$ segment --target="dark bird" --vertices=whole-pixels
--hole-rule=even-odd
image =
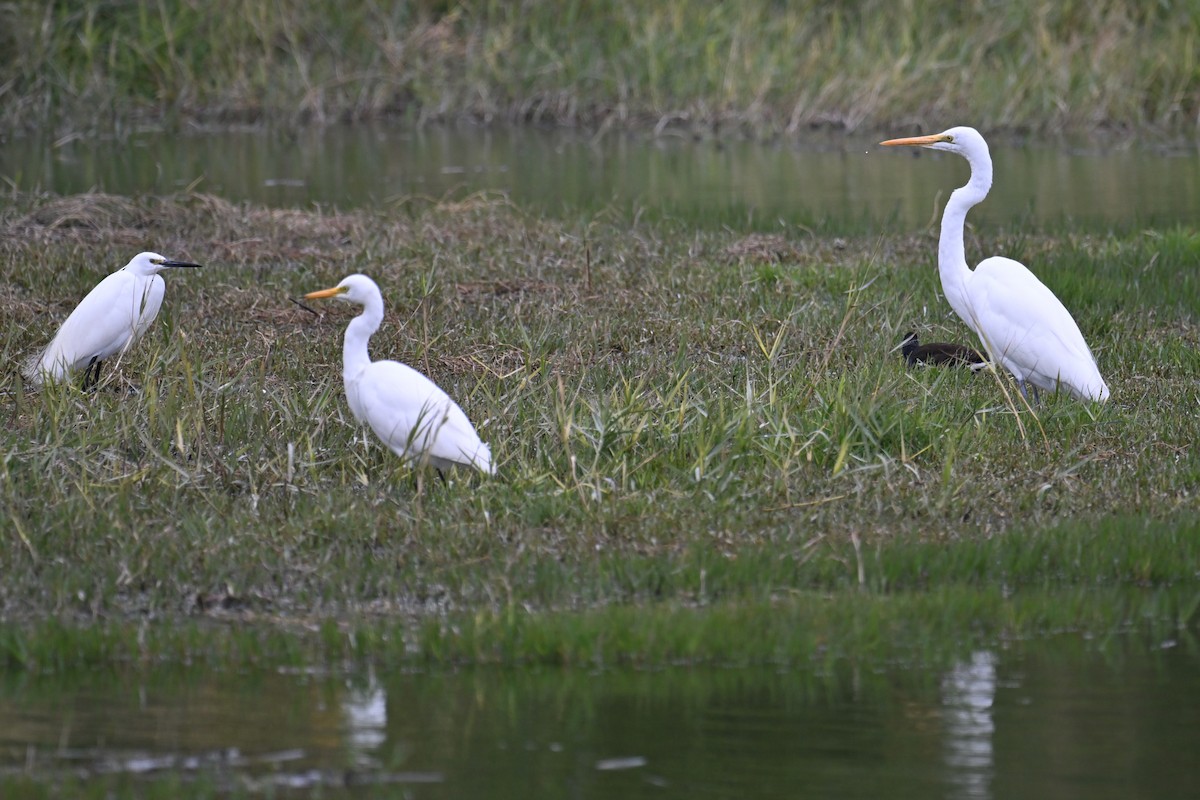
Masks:
[[[908,366],[926,365],[967,366],[974,371],[982,368],[986,363],[986,359],[977,351],[971,347],[952,343],[938,342],[921,345],[915,332],[907,332],[899,347]]]

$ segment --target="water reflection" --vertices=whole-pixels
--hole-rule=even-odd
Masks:
[[[1107,661],[1068,641],[1019,655],[981,650],[943,673],[847,666],[834,675],[792,670],[670,670],[659,672],[502,671],[414,674],[392,671],[341,677],[300,672],[240,674],[160,668],[144,675],[96,674],[65,677],[0,676],[0,797],[14,784],[54,785],[70,779],[99,790],[171,779],[182,787],[171,796],[210,796],[214,791],[264,793],[287,789],[303,796],[350,797],[367,784],[375,797],[687,797],[792,798],[798,796],[890,798],[1037,796],[1111,798],[1176,796],[1200,796],[1200,767],[1182,755],[1200,723],[1200,657],[1179,650],[1145,656],[1139,649]]]
[[[192,188],[237,200],[284,206],[373,206],[417,197],[454,198],[480,191],[501,192],[520,205],[567,217],[596,215],[607,210],[763,230],[789,226],[819,227],[836,232],[872,231],[888,224],[904,230],[920,229],[934,217],[938,201],[967,179],[966,167],[958,157],[919,151],[902,154],[879,151],[876,137],[860,134],[818,135],[797,143],[714,142],[611,135],[598,140],[581,133],[513,129],[399,128],[378,125],[291,132],[139,133],[122,140],[72,138],[60,142],[18,137],[0,144],[0,176],[22,190],[42,189],[67,194],[96,189],[120,194],[167,193]],[[993,142],[997,179],[991,198],[972,213],[972,221],[994,224],[1055,225],[1067,220],[1077,227],[1147,224],[1190,224],[1200,216],[1200,172],[1195,151],[1156,152],[1131,148],[1099,152],[1054,144],[1007,146]],[[914,155],[935,163],[912,165]]]
[[[371,763],[370,754],[385,742],[387,722],[387,695],[385,689],[378,684],[373,667],[368,673],[365,686],[349,686],[340,702],[344,721],[344,727],[347,745],[356,763],[363,764]]]
[[[994,763],[992,738],[994,730],[992,707],[996,691],[996,656],[988,651],[974,652],[969,661],[956,665],[942,680],[942,701],[944,709],[947,772],[953,791],[950,796],[970,798],[991,798],[990,781]]]

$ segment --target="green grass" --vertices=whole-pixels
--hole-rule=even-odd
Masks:
[[[210,658],[220,664],[372,658],[423,663],[808,663],[842,659],[947,659],[975,643],[1076,631],[1102,637],[1135,631],[1155,643],[1198,626],[1200,522],[1194,490],[1200,475],[1195,292],[1187,291],[1200,240],[1183,230],[1100,236],[988,234],[968,252],[1019,254],[1062,296],[1096,350],[1114,397],[1102,408],[1053,397],[1034,411],[1006,406],[1007,377],[943,370],[907,371],[892,349],[909,327],[936,338],[969,339],[938,292],[933,241],[923,236],[827,240],[805,236],[778,247],[731,233],[625,220],[572,224],[531,217],[501,202],[419,205],[347,214],[240,208],[201,194],[137,200],[95,195],[62,198],[18,195],[0,214],[4,361],[14,365],[43,342],[92,285],[161,230],[155,249],[207,267],[170,276],[160,323],[91,395],[67,385],[30,393],[13,371],[0,376],[0,511],[6,521],[0,553],[0,664],[33,670]],[[371,351],[421,368],[458,400],[492,446],[499,477],[462,472],[418,490],[412,473],[352,423],[340,385],[341,334],[352,310],[333,303],[319,319],[287,301],[357,270],[381,284],[388,313]]]
[[[1010,3],[865,0],[855,4],[749,2],[719,5],[698,0],[505,3],[483,0],[449,3],[352,4],[290,1],[272,5],[168,0],[156,4],[36,3],[23,0],[0,9],[0,88],[7,127],[58,125],[63,135],[94,128],[124,130],[138,123],[339,121],[386,117],[425,121],[466,118],[618,128],[681,129],[702,135],[744,132],[759,136],[792,135],[814,126],[911,128],[915,121],[969,122],[987,130],[1194,132],[1200,110],[1196,44],[1200,37],[1200,15],[1194,4],[1028,0]]]

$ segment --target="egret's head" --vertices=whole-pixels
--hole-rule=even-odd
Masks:
[[[363,305],[367,304],[370,299],[381,297],[378,287],[373,280],[363,274],[356,274],[347,277],[334,287],[305,294],[305,299],[311,300],[318,299],[333,298]]]
[[[887,140],[879,143],[883,146],[918,146],[930,149],[953,152],[969,158],[978,152],[987,153],[988,149],[986,142],[978,131],[970,127],[961,126],[952,128],[937,134]]]
[[[144,275],[152,275],[168,268],[198,268],[202,265],[188,262],[173,260],[153,252],[144,252],[138,254],[126,265],[125,269]]]

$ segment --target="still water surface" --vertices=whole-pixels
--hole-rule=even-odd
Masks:
[[[877,137],[864,134],[824,135],[778,144],[609,135],[598,140],[581,133],[514,129],[354,127],[294,132],[140,133],[120,139],[64,139],[14,138],[0,144],[0,177],[23,190],[42,189],[64,194],[98,190],[121,194],[169,193],[190,187],[234,200],[284,206],[369,207],[421,197],[458,198],[480,191],[502,193],[519,205],[552,215],[590,217],[606,211],[757,229],[804,225],[830,232],[872,231],[884,226],[906,230],[927,225],[951,189],[965,182],[968,168],[958,156],[914,150],[893,151],[877,147]],[[1200,151],[1195,148],[1154,149],[1032,142],[993,145],[997,179],[992,195],[971,219],[999,224],[1100,229],[1144,225],[1193,225],[1200,216]]]
[[[418,798],[661,797],[765,798],[826,797],[855,798],[1200,798],[1200,761],[1194,753],[1200,726],[1200,658],[1179,648],[1098,655],[1071,639],[1039,643],[1021,655],[1001,650],[979,650],[944,672],[849,668],[834,677],[794,671],[673,669],[659,672],[500,671],[430,674],[359,674],[350,678],[300,673],[229,674],[168,669],[128,676],[94,674],[71,680],[21,675],[0,678],[0,790],[67,784],[131,791],[174,780],[188,796],[230,789],[252,795],[346,797],[370,786],[369,796]]]

